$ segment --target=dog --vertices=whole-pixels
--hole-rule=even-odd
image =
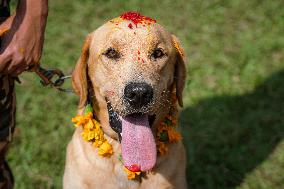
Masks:
[[[183,189],[187,188],[185,172],[186,166],[186,158],[184,146],[181,141],[167,144],[167,153],[161,156],[157,152],[156,141],[155,137],[159,123],[165,119],[173,105],[172,96],[176,97],[178,105],[183,106],[182,97],[182,92],[185,84],[186,76],[185,55],[178,39],[167,31],[153,19],[134,12],[127,12],[116,18],[109,21],[87,36],[79,59],[76,64],[72,77],[73,89],[79,97],[78,115],[83,115],[86,104],[90,103],[93,109],[96,120],[100,123],[104,136],[112,147],[113,153],[110,157],[102,157],[98,155],[98,150],[89,142],[84,141],[81,136],[82,128],[77,128],[67,148],[66,162],[63,183],[63,189],[92,189],[96,188],[115,189],[153,189],[172,188]],[[143,172],[132,180],[127,178],[124,167],[130,170]],[[121,153],[123,162],[118,159]],[[134,169],[129,168],[134,165]]]

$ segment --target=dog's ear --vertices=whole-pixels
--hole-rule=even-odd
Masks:
[[[177,56],[175,66],[175,70],[174,75],[176,90],[176,94],[178,101],[178,102],[181,107],[183,106],[182,93],[185,85],[186,77],[186,70],[185,61],[186,57],[185,56],[184,49],[182,48],[178,39],[176,36],[172,35],[172,39],[176,52]]]
[[[79,107],[77,108],[82,109],[85,105],[87,100],[88,90],[87,69],[87,65],[89,57],[89,51],[90,45],[92,38],[90,34],[86,37],[86,38],[82,48],[81,54],[79,60],[78,60],[72,75],[72,85],[75,92],[79,97]]]

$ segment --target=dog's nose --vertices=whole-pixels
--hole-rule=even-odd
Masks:
[[[133,108],[137,109],[147,105],[153,100],[153,89],[149,84],[145,83],[136,83],[130,82],[132,83],[127,84],[124,90],[124,100]]]

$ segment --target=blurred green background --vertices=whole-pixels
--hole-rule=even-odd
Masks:
[[[128,10],[135,10],[154,18],[167,29],[180,38],[188,56],[188,72],[187,85],[184,92],[185,107],[181,113],[181,119],[180,123],[188,156],[188,162],[187,177],[190,188],[197,189],[227,189],[231,188],[254,189],[284,189],[284,5],[284,1],[280,0],[269,1],[253,0],[209,0],[205,1],[197,0],[164,1],[143,0],[120,1],[100,0],[58,0],[50,1],[49,12],[43,56],[41,62],[44,67],[57,67],[62,69],[67,73],[71,72],[80,53],[80,49],[86,35],[108,20]],[[17,85],[17,129],[10,150],[8,158],[16,179],[16,189],[27,189],[34,188],[45,189],[63,187],[61,182],[64,168],[66,146],[74,130],[70,118],[76,114],[77,97],[71,94],[60,93],[52,89],[40,87],[39,79],[32,73],[21,74],[22,85]]]

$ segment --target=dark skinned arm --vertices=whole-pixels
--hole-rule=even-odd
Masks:
[[[16,14],[6,20],[1,26],[2,30],[6,26],[10,26],[10,29],[1,37],[0,60],[0,73],[8,74],[13,76],[17,76],[24,71],[30,66],[38,64],[42,53],[43,44],[44,40],[44,34],[46,23],[48,11],[48,0],[19,0],[17,7]]]

